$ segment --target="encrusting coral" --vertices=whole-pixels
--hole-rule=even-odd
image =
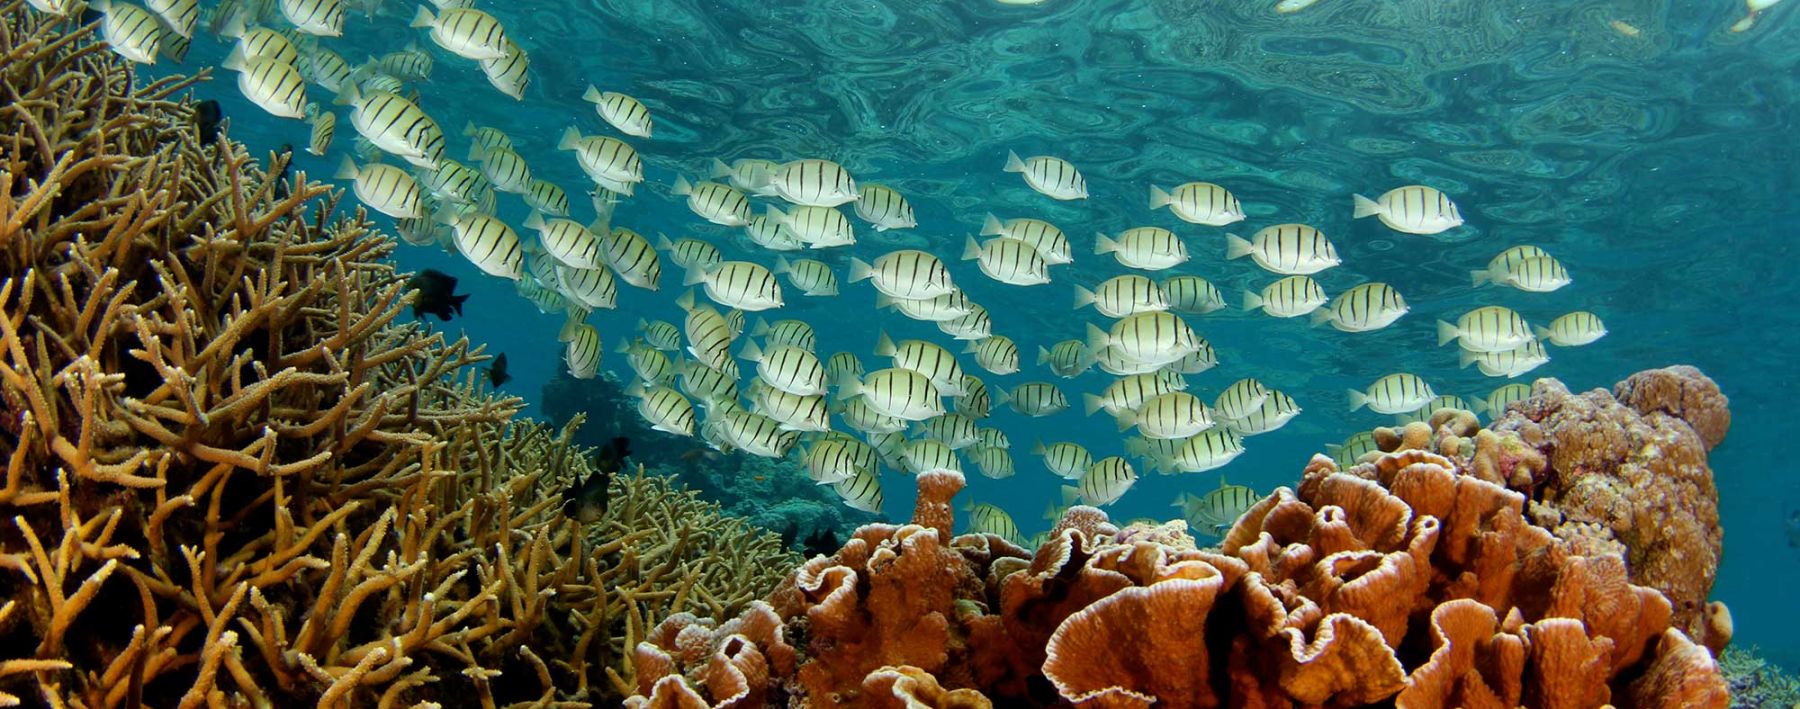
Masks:
[[[1631,583],[1626,559],[1561,537],[1527,517],[1527,497],[1503,483],[1539,484],[1554,461],[1515,435],[1483,431],[1463,412],[1381,435],[1387,448],[1345,471],[1324,455],[1313,458],[1296,489],[1280,488],[1240,517],[1217,549],[1198,548],[1180,523],[1115,527],[1099,509],[1071,508],[1034,553],[988,535],[951,536],[950,499],[963,486],[960,474],[935,470],[919,476],[919,500],[911,525],[865,525],[837,554],[811,558],[762,604],[727,624],[673,617],[652,635],[680,642],[640,644],[639,653],[672,658],[641,674],[632,707],[895,706],[1295,707],[1299,706],[1496,707],[1726,707],[1728,692],[1712,654],[1674,624],[1675,607],[1661,591]],[[889,700],[902,680],[929,699]]]
[[[661,620],[684,610],[733,616],[767,591],[793,561],[774,534],[758,532],[650,475],[614,479],[609,512],[586,528],[562,514],[561,491],[591,465],[567,428],[553,429],[515,418],[520,402],[481,391],[474,365],[486,358],[477,350],[401,320],[407,281],[385,259],[394,247],[357,213],[338,216],[337,195],[299,175],[285,180],[281,155],[264,168],[228,138],[201,145],[189,105],[170,99],[190,82],[175,77],[136,88],[130,69],[96,41],[94,25],[60,34],[14,0],[0,10],[0,378],[0,455],[6,462],[0,500],[0,664],[0,705],[193,707],[203,704],[366,706],[424,703],[614,704],[637,686],[631,649]]]

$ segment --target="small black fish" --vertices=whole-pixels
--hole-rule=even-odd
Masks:
[[[425,314],[436,315],[441,321],[447,321],[453,317],[452,312],[456,315],[461,315],[463,303],[469,298],[468,294],[458,295],[453,294],[458,281],[455,277],[432,269],[425,269],[414,275],[408,282],[408,287],[416,292],[413,302],[413,313],[415,318],[421,318]]]
[[[79,16],[79,23],[83,25],[91,24],[105,20],[105,14],[101,11],[94,9],[91,5],[83,8]]]
[[[492,386],[499,387],[511,379],[507,371],[507,358],[505,353],[500,353],[494,359],[487,371],[489,380]]]
[[[1786,510],[1785,527],[1788,545],[1794,548],[1800,548],[1800,507],[1788,505]]]
[[[274,190],[274,195],[277,200],[286,199],[289,194],[289,171],[293,158],[293,148],[291,144],[283,143],[277,151],[282,160],[282,168],[275,177]]]
[[[596,454],[594,472],[584,479],[576,479],[564,493],[564,514],[583,523],[594,523],[605,515],[609,505],[608,489],[613,475],[623,468],[625,458],[630,455],[630,440],[623,437],[613,439]]]
[[[814,530],[804,541],[802,550],[807,558],[820,555],[830,556],[839,550],[840,544],[834,532],[829,529]]]
[[[220,130],[220,124],[223,119],[222,109],[216,100],[204,100],[195,105],[194,112],[194,119],[198,132],[200,144],[204,146],[214,145]]]

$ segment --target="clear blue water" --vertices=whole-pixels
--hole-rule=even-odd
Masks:
[[[1391,417],[1345,410],[1344,392],[1393,371],[1416,371],[1444,392],[1475,398],[1506,382],[1458,368],[1454,349],[1435,347],[1433,321],[1488,303],[1511,306],[1536,323],[1579,308],[1600,313],[1612,334],[1589,348],[1558,350],[1533,376],[1558,376],[1576,390],[1607,386],[1638,369],[1691,362],[1716,378],[1732,399],[1734,429],[1713,457],[1728,545],[1715,593],[1734,609],[1740,639],[1800,666],[1800,618],[1787,591],[1800,583],[1800,549],[1788,548],[1781,523],[1783,501],[1800,503],[1800,479],[1789,460],[1796,343],[1800,343],[1794,241],[1800,230],[1796,97],[1800,90],[1800,2],[1776,6],[1747,34],[1725,32],[1744,10],[1735,2],[1524,2],[1325,0],[1296,15],[1274,15],[1271,1],[1050,2],[1021,8],[974,0],[940,3],[864,0],[832,3],[551,0],[485,4],[532,57],[532,85],[519,103],[488,87],[474,63],[440,52],[421,104],[452,134],[449,155],[464,158],[466,121],[505,129],[536,172],[575,195],[577,219],[592,215],[580,195],[589,183],[555,139],[567,125],[608,133],[581,95],[590,82],[639,97],[656,114],[655,140],[630,140],[645,158],[648,182],[614,219],[645,234],[696,235],[720,243],[730,257],[774,261],[691,214],[668,190],[678,175],[702,175],[712,158],[835,158],[860,179],[899,188],[917,209],[919,228],[881,234],[859,227],[857,247],[813,254],[837,266],[908,245],[954,258],[985,212],[1050,219],[1073,237],[1078,263],[1053,269],[1054,284],[1024,289],[987,281],[969,261],[951,264],[956,279],[1026,354],[1024,373],[983,379],[998,387],[1051,376],[1030,354],[1102,320],[1094,312],[1069,310],[1070,288],[1125,272],[1108,257],[1090,256],[1093,233],[1149,224],[1176,229],[1195,258],[1175,271],[1208,277],[1236,304],[1243,289],[1273,280],[1247,262],[1224,260],[1224,230],[1193,226],[1146,207],[1147,188],[1203,179],[1228,185],[1251,214],[1241,233],[1286,220],[1314,224],[1332,238],[1345,264],[1318,277],[1331,294],[1370,279],[1395,284],[1414,310],[1380,333],[1348,334],[1231,310],[1188,319],[1218,349],[1221,367],[1190,379],[1204,399],[1238,377],[1253,376],[1294,396],[1306,411],[1283,430],[1253,439],[1225,476],[1263,491],[1292,481],[1311,452]],[[508,353],[516,379],[506,389],[532,400],[560,366],[559,324],[452,254],[402,245],[401,267],[448,270],[473,294],[467,315],[440,328]],[[1100,456],[1120,453],[1121,438],[1106,417],[1085,418],[1075,410],[1036,420],[1001,411],[988,421],[1010,434],[1019,475],[999,482],[972,475],[969,496],[1006,506],[1030,534],[1059,485],[1027,452],[1032,441],[1077,440]],[[872,365],[876,332],[949,341],[927,325],[875,310],[868,284],[845,284],[839,298],[799,298],[764,316],[802,318],[818,327],[820,354],[851,349]],[[1350,216],[1350,196],[1412,183],[1433,184],[1455,197],[1469,224],[1439,237],[1408,236]],[[1544,246],[1568,266],[1576,283],[1549,295],[1469,287],[1467,274],[1508,245]],[[1085,172],[1091,195],[1085,202],[1054,203],[1001,171],[1007,151],[1064,156]],[[262,150],[306,141],[305,125],[266,117],[240,98],[228,73],[195,91],[225,104],[234,136]],[[326,44],[353,61],[419,40],[410,5],[390,3],[374,21],[352,12],[347,37]],[[670,267],[660,293],[622,288],[620,309],[593,318],[610,347],[642,316],[678,322],[679,274]],[[1216,487],[1218,474],[1145,478],[1110,510],[1116,517],[1173,516],[1172,496]],[[298,159],[312,176],[329,176],[354,133],[344,120],[331,157]],[[912,506],[908,480],[886,472],[887,514],[904,518]],[[184,68],[218,64],[224,46],[201,38]],[[1097,370],[1062,384],[1073,400],[1107,381]],[[528,213],[517,197],[501,195],[501,215],[517,227]],[[1639,29],[1634,38],[1610,26],[1615,19]]]

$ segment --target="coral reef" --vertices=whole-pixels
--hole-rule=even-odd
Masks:
[[[1730,647],[1719,656],[1719,662],[1732,696],[1731,709],[1789,709],[1800,706],[1800,679],[1763,659],[1754,648]]]
[[[1073,507],[1033,554],[986,534],[949,538],[951,498],[962,486],[961,474],[936,470],[919,476],[919,502],[911,525],[865,525],[837,554],[810,559],[761,605],[717,629],[691,618],[672,618],[651,635],[676,641],[640,643],[642,655],[686,659],[659,663],[660,676],[642,673],[632,707],[862,706],[884,702],[901,680],[935,699],[926,706],[1293,707],[1297,706],[1500,707],[1725,707],[1726,687],[1711,654],[1671,625],[1673,606],[1659,591],[1629,583],[1618,555],[1588,556],[1525,517],[1525,496],[1474,475],[1468,464],[1424,450],[1402,448],[1342,471],[1324,455],[1312,459],[1297,489],[1281,488],[1240,517],[1217,550],[1197,548],[1181,523],[1114,527],[1098,509]]]
[[[175,77],[136,88],[130,70],[95,41],[93,25],[58,34],[15,0],[0,7],[0,207],[0,451],[6,462],[0,528],[0,705],[28,702],[57,706],[386,706],[398,703],[615,703],[637,686],[633,649],[663,619],[688,609],[726,617],[742,611],[794,562],[773,534],[755,532],[653,475],[616,478],[609,513],[586,527],[562,514],[561,490],[590,467],[569,426],[556,429],[513,418],[520,403],[480,389],[480,351],[401,321],[407,279],[386,261],[394,242],[370,230],[361,213],[340,214],[336,195],[300,175],[284,180],[284,157],[261,166],[228,138],[201,146],[187,104],[169,99],[189,82]]]

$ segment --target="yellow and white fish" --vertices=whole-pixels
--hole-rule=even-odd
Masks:
[[[1446,195],[1432,187],[1413,185],[1390,190],[1374,200],[1360,195],[1353,195],[1354,219],[1375,216],[1391,229],[1409,234],[1428,235],[1438,234],[1461,225],[1464,221],[1457,207]]]
[[[645,386],[640,382],[634,382],[625,389],[624,394],[638,400],[637,409],[640,415],[655,430],[682,436],[693,436],[696,416],[691,403],[680,392],[665,386]]]
[[[1336,266],[1341,262],[1331,242],[1318,229],[1300,224],[1281,224],[1260,229],[1249,241],[1234,234],[1227,234],[1227,258],[1234,259],[1248,256],[1265,270],[1284,275],[1311,275]]]
[[[954,450],[960,450],[976,444],[980,439],[980,433],[974,419],[958,413],[945,413],[914,425],[912,432],[942,443]]]
[[[802,159],[781,165],[772,176],[770,183],[776,195],[796,205],[824,207],[834,207],[857,200],[859,195],[855,181],[847,170],[836,162],[820,159]]]
[[[790,393],[768,385],[765,380],[757,379],[751,382],[749,395],[755,411],[778,422],[784,431],[823,432],[830,430],[830,411],[824,395],[801,395]]]
[[[1060,442],[1045,446],[1041,441],[1034,445],[1032,453],[1042,457],[1045,465],[1053,474],[1065,479],[1079,479],[1092,466],[1094,459],[1086,449],[1076,443]]]
[[[874,473],[866,470],[858,470],[856,477],[833,484],[833,488],[846,505],[859,510],[873,514],[880,514],[883,501],[883,497],[878,478]]]
[[[1121,431],[1135,426],[1140,434],[1146,438],[1167,440],[1188,438],[1212,427],[1214,422],[1208,408],[1199,398],[1185,392],[1173,391],[1152,397],[1142,403],[1138,408],[1121,411],[1117,418]]]
[[[758,318],[750,334],[754,337],[764,337],[764,348],[786,345],[798,347],[809,352],[815,351],[817,334],[812,327],[804,321],[793,319],[779,320],[772,324]]]
[[[282,32],[266,27],[247,25],[246,14],[238,13],[232,17],[220,31],[221,37],[236,40],[231,53],[238,54],[243,61],[258,58],[269,58],[292,64],[298,61],[299,53],[289,36]]]
[[[1019,371],[1019,354],[1017,346],[1012,339],[1001,335],[991,335],[985,338],[969,342],[964,352],[974,354],[978,365],[987,372],[997,375],[1010,375]]]
[[[513,194],[525,194],[529,192],[533,178],[530,168],[523,156],[513,150],[505,148],[488,149],[477,143],[471,146],[470,158],[480,164],[482,172],[496,190]]]
[[[1575,347],[1590,344],[1604,337],[1607,333],[1604,323],[1595,314],[1585,311],[1577,311],[1566,314],[1555,319],[1546,327],[1533,327],[1534,333],[1538,338],[1562,347]]]
[[[239,55],[234,54],[227,57],[223,65],[225,69],[238,72],[238,89],[248,100],[272,115],[283,118],[303,119],[306,115],[308,104],[305,93],[305,80],[292,65],[274,59],[260,58],[245,60]]]
[[[597,185],[611,192],[629,196],[633,193],[636,184],[643,181],[642,161],[635,149],[623,142],[607,136],[583,137],[575,127],[568,127],[558,143],[558,150],[574,151],[582,169]]]
[[[1548,362],[1549,357],[1540,341],[1532,339],[1514,349],[1500,352],[1473,352],[1465,349],[1459,352],[1459,361],[1462,368],[1474,363],[1482,373],[1488,376],[1513,378],[1528,372]]]
[[[415,103],[392,93],[378,92],[365,95],[354,85],[348,85],[336,98],[336,104],[352,106],[350,121],[360,135],[382,150],[423,168],[435,169],[443,156],[445,137],[437,123]]]
[[[670,352],[680,350],[679,344],[681,335],[679,328],[667,322],[640,318],[637,325],[637,329],[642,335],[645,342],[652,347],[661,351]]]
[[[1085,504],[1093,506],[1106,506],[1119,499],[1137,481],[1137,476],[1131,465],[1123,457],[1113,456],[1101,459],[1092,464],[1079,480],[1076,486],[1062,486],[1064,503],[1071,504],[1077,500]]]
[[[114,53],[131,62],[149,65],[155,64],[165,29],[157,17],[150,12],[132,4],[110,0],[91,0],[90,8],[103,14],[100,28],[102,37]]]
[[[991,317],[985,308],[976,303],[970,302],[968,313],[952,320],[938,321],[936,325],[940,331],[958,340],[978,340],[989,336],[993,333]]]
[[[784,304],[781,288],[773,272],[759,264],[746,261],[724,261],[704,269],[689,269],[683,285],[702,285],[708,297],[723,306],[741,311],[754,312],[780,307]]]
[[[1507,286],[1530,292],[1552,292],[1571,283],[1572,279],[1562,264],[1554,258],[1546,254],[1526,258],[1503,264],[1500,270],[1485,270],[1471,271],[1472,286],[1477,287],[1490,283]],[[1496,262],[1502,261],[1497,257]]]
[[[1331,300],[1328,306],[1312,312],[1311,325],[1316,326],[1329,323],[1336,329],[1346,332],[1366,332],[1385,328],[1409,311],[1409,307],[1399,292],[1386,283],[1371,282],[1353,287]]]
[[[752,243],[763,248],[775,251],[792,251],[804,249],[806,245],[794,232],[777,219],[765,216],[754,216],[744,228],[746,236]]]
[[[815,355],[803,348],[790,345],[772,345],[766,350],[751,341],[746,344],[741,357],[757,364],[757,373],[761,380],[772,387],[797,396],[812,396],[827,393],[825,368]]]
[[[1013,461],[1008,451],[1004,449],[985,446],[973,446],[967,456],[974,461],[980,474],[991,479],[1003,479],[1012,477],[1016,471]]]
[[[1062,201],[1084,199],[1088,196],[1085,179],[1075,167],[1065,160],[1051,156],[1036,156],[1023,160],[1015,153],[1010,151],[1003,171],[1022,174],[1028,186],[1041,194]]]
[[[494,17],[482,11],[471,8],[444,8],[436,16],[427,8],[420,5],[411,22],[412,28],[428,28],[433,41],[447,51],[467,59],[478,61],[505,57],[509,40],[502,24]]]
[[[414,178],[405,171],[397,167],[376,163],[358,167],[347,154],[342,160],[335,178],[353,181],[353,189],[359,200],[372,209],[394,218],[417,218],[425,215],[422,203],[422,192]],[[271,60],[255,60],[259,62],[266,62]]]
[[[683,238],[671,241],[666,235],[658,234],[657,248],[668,252],[672,261],[680,268],[684,269],[709,267],[723,261],[723,255],[717,247],[706,241],[694,238]]]
[[[589,224],[589,231],[594,232],[599,239],[602,260],[615,271],[621,280],[636,287],[653,291],[658,290],[662,269],[660,259],[649,241],[636,231],[623,227],[614,227],[604,234],[596,229],[602,224]]]
[[[481,71],[495,89],[515,100],[521,100],[530,80],[529,66],[530,62],[528,54],[516,44],[509,40],[502,43],[502,54],[498,57],[480,60],[479,64]]]
[[[1279,429],[1301,413],[1302,409],[1290,396],[1277,390],[1271,390],[1262,405],[1242,418],[1222,421],[1224,426],[1241,436],[1259,435]]]
[[[1255,378],[1243,378],[1230,385],[1215,399],[1213,410],[1224,420],[1233,420],[1246,418],[1263,405],[1271,394],[1272,390]]]
[[[849,274],[849,282],[869,280],[879,292],[893,298],[911,300],[928,299],[946,295],[957,290],[945,265],[936,256],[924,251],[907,249],[895,251],[876,258],[872,265],[852,257]]]
[[[964,293],[959,290],[933,298],[919,299],[910,299],[894,298],[883,293],[877,293],[876,304],[877,308],[894,308],[910,319],[935,323],[950,322],[969,315],[976,306]]]
[[[1244,220],[1246,216],[1237,198],[1224,188],[1216,184],[1205,182],[1190,182],[1177,187],[1169,193],[1156,186],[1151,186],[1149,205],[1152,210],[1167,207],[1180,219],[1190,223],[1218,227]]]
[[[460,253],[486,274],[517,281],[523,274],[523,248],[517,235],[512,228],[496,218],[478,212],[447,209],[439,211],[439,217],[452,228],[454,243]]]
[[[965,373],[956,357],[948,350],[928,340],[910,339],[896,343],[882,331],[874,351],[875,356],[888,357],[894,367],[915,371],[925,376],[941,394],[954,396],[964,393],[963,384]]]
[[[636,137],[651,138],[654,128],[652,115],[645,105],[637,99],[622,93],[607,91],[603,92],[593,85],[589,85],[582,99],[595,105],[596,111],[603,120],[624,134]]]
[[[1522,346],[1534,338],[1529,324],[1516,311],[1500,306],[1485,306],[1470,311],[1461,316],[1456,324],[1439,320],[1437,326],[1439,346],[1444,346],[1455,340],[1463,350],[1473,352],[1506,352]]]
[[[861,379],[847,379],[839,384],[839,397],[843,399],[862,397],[870,408],[879,413],[906,421],[922,421],[945,413],[939,390],[926,375],[910,369],[896,367],[876,371]]]
[[[1162,311],[1155,311],[1135,314],[1118,320],[1107,330],[1101,330],[1092,324],[1088,325],[1088,346],[1095,351],[1114,346],[1123,356],[1148,364],[1160,365],[1178,360],[1198,348],[1199,337],[1187,324],[1174,314]]]
[[[788,276],[788,282],[807,296],[834,296],[838,294],[838,286],[836,278],[828,265],[821,261],[809,259],[799,259],[791,262],[782,257],[777,257],[773,272]]]
[[[1484,413],[1496,420],[1504,417],[1511,405],[1526,400],[1532,396],[1532,385],[1523,383],[1513,383],[1498,387],[1477,405],[1481,410],[1476,413]]]
[[[910,228],[917,226],[913,208],[899,192],[887,186],[876,184],[863,184],[859,190],[860,194],[855,203],[855,212],[858,217],[871,224],[876,231],[882,232],[892,229]]]
[[[281,13],[299,32],[314,36],[338,37],[342,35],[345,19],[345,11],[342,0],[278,0],[277,4]]]
[[[770,204],[767,208],[767,218],[782,225],[810,248],[814,249],[849,246],[856,242],[852,222],[837,209],[832,207],[801,205],[784,212]]]
[[[1225,307],[1222,293],[1206,279],[1191,275],[1180,275],[1167,278],[1159,284],[1168,304],[1168,309],[1180,313],[1203,314],[1217,311]]]
[[[591,325],[584,323],[578,323],[566,343],[564,358],[568,373],[578,379],[591,379],[597,374],[602,352],[601,339],[597,330]]]
[[[1085,414],[1089,416],[1103,410],[1115,417],[1139,408],[1147,401],[1157,396],[1185,389],[1187,384],[1179,377],[1158,371],[1124,375],[1107,385],[1100,394],[1083,394]]]
[[[1210,471],[1227,465],[1244,452],[1242,437],[1236,433],[1222,427],[1216,427],[1182,440],[1166,454],[1159,451],[1149,451],[1144,439],[1134,439],[1127,442],[1127,450],[1146,451],[1139,454],[1151,459],[1153,469],[1160,473],[1196,473]]]
[[[533,178],[522,196],[527,204],[534,210],[554,217],[568,217],[570,202],[566,191],[556,184],[543,179]]]
[[[1298,275],[1285,277],[1265,287],[1260,294],[1249,290],[1244,291],[1244,310],[1261,310],[1266,314],[1279,318],[1291,318],[1307,315],[1320,309],[1329,299],[1321,286],[1309,276]]]
[[[540,213],[534,211],[523,223],[523,227],[540,232],[539,242],[544,252],[557,262],[574,268],[587,269],[601,268],[602,262],[598,240],[592,232],[578,222],[561,218],[546,218]]]
[[[781,165],[775,161],[759,159],[740,159],[729,164],[714,158],[711,177],[716,178],[727,178],[732,186],[749,193],[761,196],[773,196],[774,192],[771,183]]]
[[[730,227],[748,226],[751,216],[751,206],[745,195],[728,185],[712,182],[691,183],[684,177],[678,177],[672,191],[673,195],[686,197],[686,202],[690,210],[709,222]]]
[[[1075,287],[1074,307],[1078,309],[1091,304],[1105,317],[1120,318],[1142,312],[1169,310],[1169,302],[1162,288],[1149,278],[1134,274],[1125,274],[1104,281],[1091,291],[1079,285]]]
[[[1030,417],[1042,417],[1056,414],[1068,409],[1070,404],[1064,392],[1054,384],[1049,382],[1026,382],[1014,387],[1011,391],[999,390],[993,395],[993,405],[1010,407],[1014,412]]]
[[[1011,285],[1025,286],[1049,283],[1048,267],[1037,250],[1023,241],[1004,237],[990,239],[986,244],[979,243],[971,236],[966,238],[965,246],[962,256],[962,260],[976,260],[981,271],[991,279]]]
[[[1151,226],[1132,228],[1118,234],[1115,239],[1103,233],[1097,234],[1094,254],[1099,255],[1111,253],[1118,262],[1126,267],[1152,271],[1168,269],[1186,262],[1189,258],[1186,248],[1178,236],[1166,229]]]
[[[1417,410],[1427,404],[1437,396],[1430,385],[1422,378],[1410,373],[1396,373],[1382,377],[1371,384],[1366,391],[1350,390],[1348,396],[1351,411],[1356,411],[1366,406],[1377,413],[1390,414],[1399,414]]]
[[[170,31],[183,39],[191,39],[199,16],[198,0],[145,0],[145,7],[163,19]]]
[[[1083,341],[1074,339],[1059,341],[1050,348],[1039,347],[1036,363],[1040,365],[1048,365],[1053,374],[1063,378],[1073,378],[1088,370],[1095,363],[1091,352]]]
[[[334,112],[317,110],[316,104],[308,104],[312,115],[309,121],[311,127],[307,152],[316,156],[324,156],[334,139],[337,119]]]
[[[1061,229],[1043,219],[1019,218],[1002,221],[992,213],[985,216],[981,236],[1003,236],[1019,240],[1032,245],[1048,265],[1066,264],[1073,262],[1070,244],[1066,235]]]

